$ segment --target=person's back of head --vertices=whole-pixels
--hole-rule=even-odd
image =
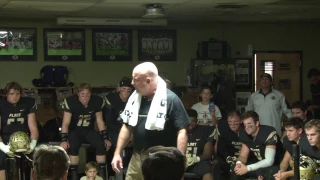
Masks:
[[[59,146],[43,145],[39,145],[36,149],[34,153],[33,160],[33,169],[32,176],[33,180],[67,180],[68,169],[70,164],[70,160],[68,155],[64,149]]]
[[[143,162],[141,166],[142,171],[144,178],[144,180],[180,180],[183,176],[185,169],[185,157],[177,148],[173,147],[156,146],[151,148],[146,151],[148,156]]]

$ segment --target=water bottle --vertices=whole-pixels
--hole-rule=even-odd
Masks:
[[[191,85],[191,76],[190,69],[187,69],[185,79],[185,85],[186,87],[190,87]]]
[[[208,110],[210,111],[208,112],[211,112],[215,105],[214,106],[214,102],[210,102]]]

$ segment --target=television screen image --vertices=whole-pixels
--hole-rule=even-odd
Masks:
[[[95,34],[95,38],[96,44],[95,42],[96,50],[96,55],[111,55],[120,56],[118,55],[128,56],[129,54],[129,42],[128,44],[129,38],[129,34],[127,33],[123,33],[105,32],[100,32],[102,33],[97,33]]]
[[[25,29],[21,30],[17,29],[18,30],[0,30],[0,55],[15,55],[19,56],[24,55],[34,55],[34,48],[35,30],[30,29],[30,30]]]
[[[52,55],[65,56],[82,55],[82,43],[83,37],[81,32],[62,32],[56,31],[54,32],[47,32],[47,54],[51,56]]]

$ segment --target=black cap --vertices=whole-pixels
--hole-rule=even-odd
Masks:
[[[187,113],[189,117],[193,117],[197,118],[198,116],[198,114],[196,110],[192,109],[188,109],[187,112]]]
[[[309,80],[312,76],[316,76],[320,75],[320,71],[319,70],[315,68],[311,68],[308,72],[307,77]]]
[[[264,77],[268,77],[272,82],[272,76],[271,75],[267,73],[262,73],[264,74],[261,74],[260,78]]]
[[[124,86],[132,88],[132,85],[130,80],[123,80],[119,82],[119,86],[121,87]]]

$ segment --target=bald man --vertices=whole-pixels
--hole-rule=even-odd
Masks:
[[[163,130],[149,130],[145,128],[146,121],[153,98],[159,86],[159,81],[163,81],[158,75],[158,69],[152,62],[146,62],[136,66],[133,71],[133,78],[132,83],[135,88],[135,92],[142,96],[138,116],[138,123],[134,126],[124,123],[119,134],[117,145],[112,162],[112,167],[115,172],[120,172],[120,168],[123,168],[122,161],[120,154],[127,144],[132,134],[133,134],[134,147],[134,152],[129,164],[125,180],[142,180],[143,178],[141,167],[142,161],[147,155],[145,152],[148,148],[159,145],[169,147],[177,147],[185,155],[188,139],[188,137],[186,129],[189,124],[189,119],[184,107],[179,97],[174,94],[171,90],[164,88],[167,96],[167,106],[165,123]]]

